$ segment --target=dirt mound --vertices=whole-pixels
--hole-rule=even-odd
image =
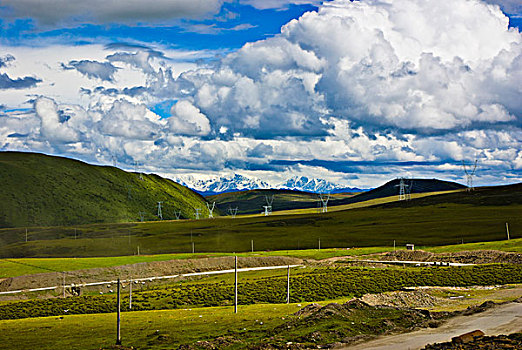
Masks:
[[[166,261],[148,262],[104,268],[97,268],[65,272],[65,284],[78,284],[114,280],[119,277],[123,279],[131,279],[182,274],[188,273],[232,269],[234,268],[234,257],[215,257],[215,258],[181,259]],[[7,278],[0,282],[0,291],[18,290],[32,288],[37,288],[63,285],[64,274],[54,272]],[[299,264],[303,261],[297,258],[283,257],[242,257],[238,259],[239,268],[286,265]]]
[[[322,306],[316,303],[313,303],[306,306],[295,313],[294,314],[295,316],[302,317],[306,317],[314,313],[321,308],[322,308]]]
[[[378,260],[395,261],[435,261],[442,262],[465,263],[483,264],[488,263],[509,263],[522,264],[522,254],[513,252],[507,252],[492,250],[465,251],[452,253],[431,253],[420,250],[414,251],[401,250],[393,252],[389,252],[383,255],[379,255]]]
[[[422,349],[425,350],[459,350],[492,349],[522,349],[522,333],[515,333],[510,335],[488,336],[477,337],[472,341],[464,343],[448,342],[428,345]]]
[[[416,290],[412,291],[401,291],[376,294],[367,294],[362,297],[361,300],[366,303],[373,306],[378,305],[383,305],[408,308],[423,308],[432,307],[440,304],[446,301],[445,299],[435,297],[421,290]]]

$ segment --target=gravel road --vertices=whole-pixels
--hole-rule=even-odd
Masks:
[[[469,316],[458,316],[449,320],[438,328],[434,329],[430,328],[402,334],[390,336],[386,336],[367,342],[337,349],[362,350],[410,350],[421,349],[427,344],[451,341],[451,338],[477,329],[481,330],[487,335],[493,335],[508,334],[522,331],[522,303],[511,303],[502,305],[481,313],[474,314]]]

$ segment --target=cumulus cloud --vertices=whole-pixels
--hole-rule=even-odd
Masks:
[[[64,66],[64,68],[72,67],[82,74],[90,78],[96,78],[100,79],[104,81],[111,81],[114,79],[114,75],[117,70],[118,69],[108,62],[101,62],[89,60],[81,60],[79,61],[69,61],[68,66]]]
[[[516,96],[522,91],[522,40],[519,32],[508,28],[508,20],[498,8],[477,1],[459,0],[453,2],[400,0],[388,1],[361,1],[337,0],[325,3],[317,12],[310,12],[284,26],[281,34],[273,38],[245,45],[241,50],[226,57],[217,70],[183,74],[184,83],[192,86],[191,94],[197,106],[212,120],[258,137],[265,132],[282,135],[309,135],[312,129],[319,133],[323,128],[320,117],[334,115],[368,127],[387,128],[392,127],[419,133],[430,133],[472,127],[478,123],[514,122],[522,116],[522,100]]]
[[[160,117],[151,112],[144,104],[136,104],[123,100],[115,100],[109,110],[105,112],[98,125],[101,134],[121,137],[125,139],[140,140],[154,140],[158,135],[161,130],[162,124]]]
[[[176,75],[172,64],[163,54],[140,47],[112,47],[115,52],[92,59],[119,65],[113,81],[84,87],[87,100],[81,107],[39,97],[25,118],[39,124],[31,128],[22,125],[21,117],[7,113],[0,120],[0,148],[57,149],[67,154],[94,154],[99,161],[115,155],[128,165],[134,160],[149,164],[151,170],[176,171],[259,171],[265,175],[312,171],[328,179],[355,179],[353,185],[368,187],[395,176],[403,170],[418,175],[459,179],[460,161],[479,158],[485,169],[482,181],[492,181],[495,174],[502,173],[504,182],[520,180],[522,125],[522,38],[517,30],[508,28],[508,20],[496,6],[473,0],[456,0],[451,2],[400,0],[369,0],[361,1],[335,0],[285,25],[278,36],[252,43],[206,66]],[[140,76],[139,83],[117,86],[122,72],[133,72]],[[161,118],[152,112],[154,105],[169,101]]]
[[[153,2],[146,2],[139,0],[117,0],[108,2],[103,0],[81,1],[57,0],[50,0],[43,2],[39,0],[3,0],[0,12],[4,18],[33,18],[46,25],[50,25],[62,22],[85,23],[128,23],[133,24],[137,22],[145,23],[180,18],[195,18],[219,12],[224,0],[157,0]]]
[[[134,67],[142,70],[147,73],[153,73],[154,71],[149,61],[152,55],[157,56],[158,54],[154,55],[155,52],[153,52],[146,50],[138,50],[135,52],[118,52],[107,56],[107,59],[112,62],[121,62],[126,63]]]
[[[34,102],[35,115],[39,118],[41,123],[40,132],[46,141],[53,143],[69,143],[79,141],[79,136],[77,131],[72,128],[69,121],[70,117],[60,112],[57,105],[54,100],[44,97],[40,97]]]
[[[211,130],[211,127],[208,119],[199,109],[187,101],[180,101],[173,106],[171,110],[172,117],[168,118],[171,131],[177,134],[195,136],[204,136],[209,134]]]

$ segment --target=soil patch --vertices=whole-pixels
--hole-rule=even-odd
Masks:
[[[434,296],[421,290],[415,290],[413,291],[400,291],[376,294],[366,294],[360,299],[364,302],[374,306],[377,305],[384,305],[397,307],[418,308],[430,308],[447,302],[447,300],[439,297]]]
[[[388,261],[429,261],[446,262],[459,263],[481,264],[494,263],[505,263],[522,264],[522,253],[506,252],[494,250],[488,250],[466,251],[451,253],[433,253],[420,250],[415,251],[399,250],[400,251],[390,252],[372,256],[379,260]]]

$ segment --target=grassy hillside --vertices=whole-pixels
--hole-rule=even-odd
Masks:
[[[428,197],[419,198],[414,201],[398,201],[396,202],[383,204],[382,208],[417,206],[432,205],[442,205],[446,203],[461,204],[480,206],[489,206],[518,205],[522,204],[522,183],[502,186],[480,187],[476,188],[472,191],[468,192],[455,192],[442,195],[435,195]]]
[[[139,174],[126,172],[114,167],[106,166],[95,166],[71,159],[33,153],[11,152],[0,152],[0,177],[2,181],[0,188],[0,227],[9,227],[73,225],[91,223],[140,221],[140,211],[146,220],[157,220],[157,201],[163,201],[163,219],[175,219],[174,210],[181,210],[183,218],[193,218],[195,208],[201,208],[204,215],[208,212],[204,198],[189,189],[174,182],[155,175],[143,175],[141,180]]]
[[[317,208],[320,203],[318,195],[314,193],[286,190],[251,190],[249,191],[232,192],[206,197],[210,202],[215,201],[217,206],[222,213],[226,213],[229,208],[238,208],[238,214],[256,214],[263,211],[263,206],[266,205],[266,196],[274,196],[274,200],[272,206],[274,211],[283,211],[296,209]],[[379,187],[369,191],[356,194],[348,193],[331,195],[328,204],[330,207],[364,202],[386,198],[398,197],[400,179],[394,179]],[[419,194],[461,190],[466,187],[457,183],[433,179],[413,179],[406,181],[406,185],[411,187],[411,195]]]
[[[236,192],[229,192],[206,197],[209,202],[216,202],[217,207],[223,214],[228,213],[228,208],[238,208],[238,214],[255,214],[260,213],[264,210],[263,206],[267,205],[266,197],[274,197],[272,205],[274,211],[288,210],[306,208],[314,208],[318,206],[319,202],[318,194],[306,192],[289,190],[257,189],[259,190],[252,190]],[[350,193],[342,193],[340,194],[334,194],[330,197],[340,200],[354,196]]]
[[[379,187],[367,192],[364,192],[352,197],[339,199],[333,198],[329,204],[332,206],[349,204],[381,198],[396,196],[398,197],[399,193],[400,179],[394,179]],[[465,186],[457,183],[435,179],[410,179],[405,180],[405,184],[410,190],[411,194],[428,193],[449,191],[465,189]]]
[[[322,248],[392,246],[394,239],[398,247],[407,243],[425,246],[430,246],[500,240],[505,240],[505,223],[509,221],[511,238],[522,238],[522,205],[517,198],[522,198],[522,186],[512,185],[473,193],[461,192],[415,199],[395,207],[371,207],[318,214],[257,216],[231,218],[225,217],[215,219],[153,222],[126,224],[85,225],[76,227],[78,236],[74,238],[74,226],[49,228],[30,228],[28,232],[29,241],[25,244],[25,229],[0,229],[0,257],[77,257],[135,255],[139,245],[141,254],[191,253],[193,241],[196,253],[209,252],[249,252],[253,240],[255,250],[286,250],[318,248],[320,238]],[[512,201],[494,201],[499,192],[510,193]],[[456,198],[466,198],[469,203],[452,203]],[[428,203],[429,198],[434,198],[433,204]]]

